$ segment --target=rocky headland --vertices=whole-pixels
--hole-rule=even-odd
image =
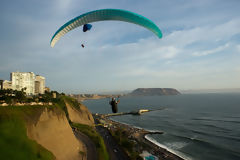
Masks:
[[[148,96],[161,95],[159,96],[164,95],[176,95],[181,94],[178,90],[171,88],[139,88],[137,89],[136,89],[129,94],[129,95],[134,96]]]

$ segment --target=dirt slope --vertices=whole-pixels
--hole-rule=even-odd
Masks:
[[[27,132],[29,137],[34,140],[45,148],[52,152],[58,160],[69,160],[86,159],[86,157],[82,153],[86,153],[86,149],[83,143],[78,141],[74,135],[72,130],[64,113],[64,112],[57,108],[49,110],[50,109],[45,108],[45,109],[41,114],[38,120],[33,123],[29,123],[27,126]]]
[[[69,118],[72,122],[77,123],[84,124],[92,126],[94,125],[94,120],[91,113],[88,111],[87,107],[82,104],[81,103],[79,109],[74,108],[71,104],[66,101],[65,102],[69,116]]]

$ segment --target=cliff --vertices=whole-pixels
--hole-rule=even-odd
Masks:
[[[0,130],[0,135],[5,143],[0,143],[0,148],[7,148],[4,155],[0,150],[0,159],[11,159],[11,155],[14,155],[16,157],[26,157],[24,159],[28,159],[29,155],[37,158],[42,157],[39,159],[54,159],[54,157],[58,160],[78,160],[76,159],[86,160],[86,153],[87,153],[85,144],[80,140],[76,138],[68,121],[87,125],[94,126],[94,122],[93,118],[91,114],[85,106],[80,104],[75,100],[71,98],[67,97],[63,97],[58,99],[54,105],[48,106],[10,106],[0,107],[0,127],[4,128],[4,130]],[[11,134],[5,133],[8,129]],[[11,143],[8,143],[10,139]],[[36,158],[29,158],[34,159]]]
[[[70,98],[70,100],[65,99],[65,102],[68,114],[69,119],[71,122],[83,124],[91,126],[94,126],[94,120],[91,113],[88,111],[87,107],[82,104],[76,103],[78,104],[73,104],[73,102]]]
[[[53,99],[53,105],[38,105],[30,106],[32,105],[12,106],[11,105],[5,106],[0,106],[0,135],[2,143],[0,143],[0,148],[4,148],[4,150],[0,150],[0,159],[30,159],[34,160],[36,159],[49,160],[53,159],[62,160],[75,160],[79,159],[83,160],[87,160],[87,152],[86,145],[81,138],[76,138],[70,124],[86,126],[95,129],[94,122],[92,115],[85,106],[79,103],[73,98],[65,96],[60,96],[60,97]]]
[[[83,155],[79,154],[81,152],[85,152],[86,154],[86,150],[84,144],[76,139],[65,115],[63,111],[58,108],[49,109],[45,108],[41,113],[34,123],[30,121],[27,121],[27,134],[29,138],[34,140],[48,150],[53,153],[57,160],[71,160],[84,159]]]
[[[181,93],[175,89],[171,88],[139,88],[135,90],[130,93],[130,95],[135,96],[146,96],[161,95],[177,95]]]

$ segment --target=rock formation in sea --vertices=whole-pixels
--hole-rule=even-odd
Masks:
[[[136,89],[130,93],[130,95],[135,96],[146,96],[161,95],[176,95],[181,94],[180,92],[175,89],[171,88],[140,88]]]

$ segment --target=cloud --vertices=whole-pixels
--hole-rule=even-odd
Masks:
[[[219,86],[233,82],[232,77],[240,72],[235,69],[238,65],[238,61],[240,53],[239,39],[240,31],[240,23],[238,7],[239,2],[235,1],[218,3],[215,1],[186,1],[186,3],[175,1],[160,1],[150,0],[148,1],[140,0],[136,2],[124,1],[113,2],[109,0],[97,1],[78,0],[44,1],[35,2],[29,1],[11,3],[7,1],[1,6],[0,17],[2,24],[0,27],[0,64],[1,76],[5,75],[6,79],[9,79],[9,72],[18,70],[23,71],[33,71],[38,74],[42,74],[47,77],[47,84],[53,88],[67,91],[90,90],[94,91],[96,88],[108,90],[113,88],[117,89],[141,86],[172,86],[177,87],[188,86],[195,87],[207,85],[210,86],[218,79]],[[80,27],[70,32],[60,39],[54,48],[51,48],[49,44],[51,37],[58,28],[72,18],[88,11],[101,8],[120,8],[132,11],[143,15],[154,21],[160,28],[163,32],[163,38],[159,39],[146,29],[136,25],[122,22],[103,22],[93,23],[93,27],[91,31],[86,33],[82,32]],[[81,43],[84,43],[86,47],[82,48]]]
[[[239,53],[240,53],[240,45],[237,45],[236,48]]]
[[[194,52],[193,55],[196,56],[205,56],[211,54],[217,53],[222,51],[228,48],[229,46],[229,44],[224,44],[226,45],[220,46],[219,47],[209,50]]]

